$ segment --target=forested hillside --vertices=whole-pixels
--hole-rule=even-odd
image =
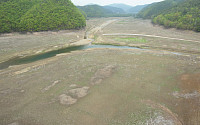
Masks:
[[[98,5],[87,5],[85,6],[77,6],[78,8],[86,13],[87,17],[105,17],[111,14],[113,14],[113,12],[107,9],[105,9],[102,7]]]
[[[52,30],[71,29],[78,29],[84,27],[86,24],[84,16],[81,13],[73,4],[70,0],[18,0],[5,0],[0,2],[0,33],[11,32],[42,31]]]
[[[143,9],[138,13],[137,17],[146,19],[150,19],[160,14],[165,12],[169,9],[173,7],[179,3],[180,2],[185,0],[165,0],[165,1],[154,3],[149,5]]]
[[[137,17],[143,18],[146,19],[152,19],[152,21],[153,23],[163,25],[168,28],[173,27],[175,28],[182,29],[192,30],[200,32],[200,0],[165,0],[165,1],[154,3],[146,7],[138,13]]]
[[[89,17],[118,17],[122,16],[122,17],[126,16],[130,16],[130,14],[126,14],[122,9],[114,7],[108,6],[91,5],[85,5],[87,6],[76,6],[82,11],[84,11],[88,18]]]
[[[113,4],[107,5],[110,6],[122,9],[126,12],[128,12],[128,10],[132,8],[132,6],[124,4],[117,3]]]
[[[184,2],[183,2],[164,13],[161,14],[157,16],[153,19],[153,23],[164,25],[166,27],[175,27],[179,29],[183,29],[192,30],[200,32],[200,0],[188,0]]]
[[[115,7],[109,6],[104,6],[102,7],[109,10],[113,13],[118,14],[124,14],[125,12],[123,9]]]

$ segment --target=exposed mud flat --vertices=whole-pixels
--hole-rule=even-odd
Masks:
[[[163,27],[159,26],[153,25],[150,20],[142,20],[131,18],[125,18],[127,19],[122,19],[113,23],[106,27],[102,30],[102,33],[97,34],[96,38],[97,37],[95,42],[99,44],[107,44],[122,45],[146,48],[162,50],[167,50],[176,52],[180,52],[194,54],[200,54],[199,45],[200,47],[200,40],[199,42],[200,37],[199,33],[194,32],[192,31],[188,31],[172,29],[164,29]],[[138,39],[142,39],[146,42],[142,41],[138,40]],[[131,38],[135,38],[135,40],[131,40]],[[123,39],[118,39],[121,38]]]
[[[178,104],[179,106],[177,107],[179,112],[180,112],[180,115],[183,119],[183,123],[187,125],[198,125],[200,122],[200,86],[200,75],[199,73],[195,73],[193,74],[184,74],[180,76],[180,85],[181,89],[180,92],[177,92],[173,93],[174,96],[179,99],[180,102]]]
[[[57,80],[55,81],[50,85],[46,87],[42,90],[43,92],[47,91],[53,87],[61,81]]]
[[[129,123],[176,124],[180,120],[181,122],[186,123],[186,117],[190,116],[189,111],[187,116],[182,115],[184,114],[186,109],[191,110],[187,107],[193,98],[182,104],[182,97],[177,98],[172,95],[168,96],[168,92],[173,93],[173,89],[176,85],[176,82],[172,79],[180,77],[181,73],[180,70],[184,70],[184,66],[192,63],[196,69],[197,64],[189,60],[190,57],[185,57],[177,59],[171,55],[161,55],[156,53],[152,54],[147,51],[137,50],[101,49],[93,49],[86,51],[81,51],[62,56],[58,56],[53,60],[47,62],[43,68],[38,68],[37,70],[29,69],[28,71],[24,72],[27,67],[34,67],[44,61],[36,62],[7,69],[5,73],[1,75],[2,87],[4,89],[0,95],[1,97],[1,109],[4,113],[9,112],[13,113],[15,115],[10,119],[17,119],[18,124],[25,123],[27,116],[40,121],[36,122],[31,121],[32,124],[46,124],[43,119],[48,119],[48,124],[59,123],[77,125],[82,123],[83,125],[94,124],[101,124],[117,123]],[[137,117],[129,119],[130,114],[143,110],[147,110],[147,107],[142,105],[147,103],[139,101],[142,99],[151,99],[154,103],[150,103],[151,110],[154,110],[151,117],[144,115],[145,112],[137,114]],[[1,119],[7,124],[15,122],[14,120],[9,120],[4,115],[0,115]],[[23,112],[19,114],[12,109],[18,110],[18,107],[12,107],[16,104],[28,113]],[[47,112],[50,117],[43,117],[41,120],[39,116],[46,114]],[[189,77],[179,78],[187,81],[191,79],[189,74]],[[63,117],[54,117],[60,113]],[[177,73],[172,78],[171,74],[173,73]],[[66,117],[68,117],[69,121],[65,122]],[[191,119],[197,121],[193,116]],[[178,108],[174,105],[178,103]],[[194,108],[194,103],[190,105]],[[22,105],[27,104],[27,108]],[[177,110],[172,110],[174,106]],[[194,111],[196,112],[197,106]],[[168,100],[173,100],[172,102]]]
[[[0,92],[0,124],[5,125],[13,124],[26,125],[32,124],[35,125],[53,125],[57,124],[64,125],[129,125],[135,124],[171,125],[198,125],[200,122],[199,106],[200,102],[199,89],[199,79],[200,75],[198,70],[200,65],[199,55],[194,55],[190,53],[184,54],[179,54],[166,51],[133,49],[99,48],[93,48],[83,51],[76,51],[69,54],[63,54],[50,58],[21,65],[9,67],[0,71],[0,83],[1,87]],[[89,29],[93,29],[98,26],[93,32],[92,37],[96,34],[100,43],[109,41],[133,45],[137,44],[142,47],[149,45],[160,47],[164,45],[169,48],[174,48],[176,50],[180,47],[185,47],[180,49],[197,52],[198,43],[193,43],[176,41],[171,39],[172,41],[157,39],[146,39],[150,42],[142,43],[136,43],[139,41],[117,41],[112,37],[105,37],[101,35],[104,33],[112,33],[116,32],[133,33],[144,33],[148,34],[151,32],[157,36],[178,37],[183,36],[183,39],[188,39],[190,36],[192,40],[198,40],[199,36],[195,33],[188,34],[188,31],[179,31],[172,29],[169,30],[154,26],[148,21],[134,20],[131,18],[117,18],[117,20],[106,18],[100,19],[92,19],[87,22],[91,23]],[[81,34],[79,38],[73,32],[72,35],[78,39],[81,38]],[[62,47],[58,45],[53,45],[56,49]],[[45,35],[35,33],[36,37]],[[35,49],[40,53],[42,51]],[[54,35],[59,35],[59,32]],[[4,39],[11,39],[9,38],[1,38]],[[119,22],[124,20],[128,21]],[[123,39],[127,39],[125,36]]]
[[[195,73],[197,74],[183,74],[180,79],[181,81],[181,87],[183,90],[183,92],[187,92],[185,93],[190,92],[198,91],[200,94],[200,73]]]
[[[84,31],[82,30],[78,31],[74,30],[75,31],[69,30],[63,30],[65,31],[51,32],[53,31],[45,32],[38,32],[34,33],[22,34],[14,33],[4,34],[0,36],[0,45],[1,43],[0,49],[0,53],[1,59],[0,57],[0,62],[2,62],[14,57],[19,56],[25,56],[37,54],[42,53],[53,50],[69,46],[70,44],[78,41],[84,38]]]

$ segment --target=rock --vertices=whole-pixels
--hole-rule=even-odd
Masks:
[[[64,105],[71,105],[77,102],[77,99],[72,98],[72,97],[65,94],[63,94],[59,96],[60,103]]]
[[[28,67],[19,71],[16,71],[15,74],[18,75],[24,73],[25,73],[31,70],[31,67]]]
[[[26,91],[24,90],[19,91],[22,93],[23,93]]]
[[[72,84],[68,87],[73,88],[78,86],[76,84]]]
[[[200,97],[200,93],[196,91],[192,92],[194,93],[185,93],[184,94],[182,93],[174,92],[171,94],[177,98],[183,98],[187,99],[196,98]]]
[[[47,91],[53,87],[61,81],[57,80],[53,82],[53,83],[42,90],[43,92],[46,91]]]
[[[15,122],[13,123],[7,125],[19,125],[19,123]]]
[[[174,120],[167,117],[161,116],[163,115],[159,115],[154,118],[152,118],[146,122],[146,125],[175,125],[175,122],[173,121]]]
[[[100,84],[104,79],[110,77],[113,73],[114,68],[115,70],[115,66],[109,65],[110,66],[106,66],[105,68],[98,70],[95,74],[91,79],[91,84],[93,85]]]
[[[74,96],[78,97],[79,98],[86,96],[88,93],[89,87],[81,87],[83,88],[78,88],[70,90],[69,89],[69,93],[73,95]]]

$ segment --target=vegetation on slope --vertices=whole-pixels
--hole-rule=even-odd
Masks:
[[[0,33],[10,32],[39,31],[53,30],[70,29],[78,29],[84,27],[86,24],[84,16],[81,13],[73,4],[70,0],[17,0],[3,0],[5,1],[0,3]]]
[[[166,27],[175,27],[179,29],[183,29],[192,30],[200,32],[200,1],[198,0],[188,0],[182,3],[181,3],[175,7],[174,7],[165,13],[163,13],[157,16],[153,19],[153,23],[164,25]]]
[[[85,6],[78,6],[78,8],[86,13],[87,17],[104,17],[108,15],[109,14],[113,14],[112,11],[108,10],[109,9],[104,9],[104,8],[98,5],[87,5]]]
[[[117,3],[113,4],[107,5],[110,6],[123,9],[125,12],[129,12],[127,11],[132,8],[132,6],[124,4],[122,4],[118,3],[120,4]]]
[[[137,15],[137,17],[146,19],[150,19],[160,14],[165,12],[169,9],[176,5],[180,2],[184,0],[165,0],[165,1],[154,3],[149,5],[140,11]]]
[[[141,11],[139,13],[137,16],[138,17],[146,19],[152,19],[152,21],[153,23],[163,25],[168,28],[171,27],[177,28],[180,29],[192,30],[200,32],[200,1],[198,0],[165,0],[165,1],[154,3],[148,6]]]
[[[21,19],[21,15],[22,16],[27,12],[30,7],[31,9],[33,5],[34,6],[39,0],[32,1],[26,0],[19,0],[21,1],[15,0],[4,0],[4,2],[0,3],[0,31],[1,33],[6,32],[18,31],[20,30],[19,27],[20,27],[19,24]]]
[[[120,14],[124,14],[125,12],[123,9],[115,7],[109,6],[103,6],[103,8],[107,9],[111,11],[112,11],[112,13]]]
[[[141,11],[141,10],[147,6],[149,6],[147,4],[145,5],[141,5],[135,6],[129,9],[128,12],[129,13],[137,13]]]

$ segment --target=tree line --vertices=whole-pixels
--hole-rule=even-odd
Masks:
[[[164,26],[168,28],[174,27],[175,28],[181,29],[192,30],[199,32],[200,32],[200,1],[198,0],[165,0],[165,1],[157,3],[155,3],[143,9],[137,16],[138,17],[146,19],[152,19],[152,22],[155,24],[159,24]]]

